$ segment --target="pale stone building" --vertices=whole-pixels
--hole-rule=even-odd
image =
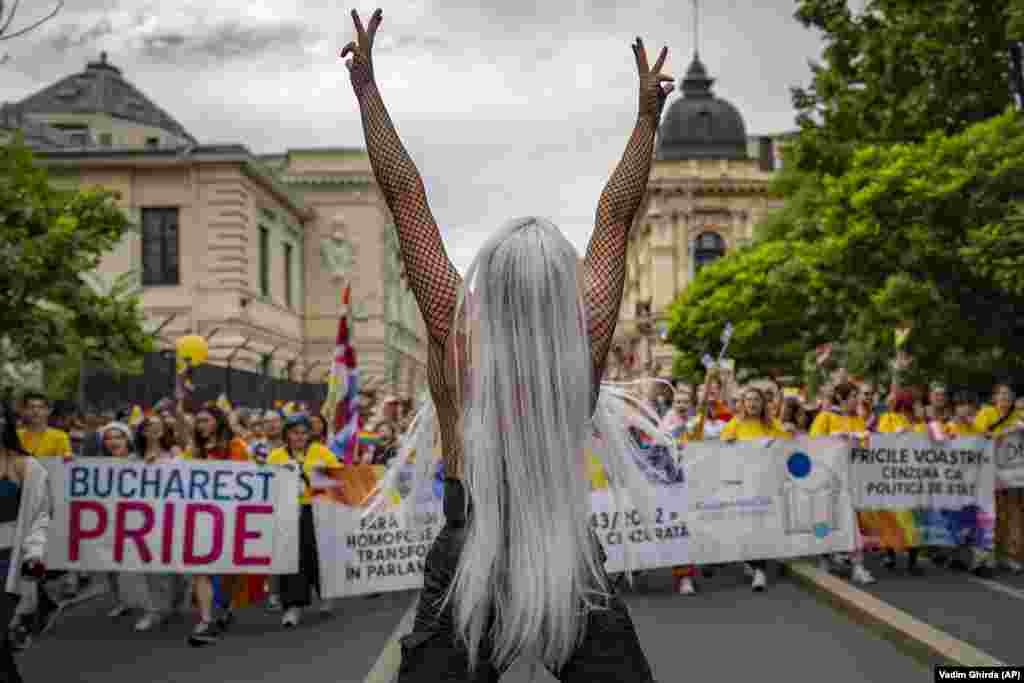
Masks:
[[[660,124],[648,192],[631,235],[626,286],[608,377],[619,379],[656,376],[670,378],[673,348],[662,339],[667,328],[669,307],[700,267],[753,240],[753,226],[782,203],[768,193],[771,175],[778,166],[778,136],[748,137],[742,115],[730,102],[713,96],[712,82],[700,58],[695,54],[682,83],[682,95],[668,106]]]
[[[425,387],[426,330],[402,275],[394,226],[376,184],[364,149],[294,149],[278,155],[254,155],[243,145],[201,145],[184,127],[127,81],[103,54],[100,60],[15,104],[5,105],[0,117],[0,139],[20,129],[55,182],[70,187],[100,186],[120,192],[119,202],[135,226],[119,246],[102,261],[98,275],[108,283],[127,274],[140,288],[144,311],[164,348],[173,348],[175,338],[190,333],[210,336],[211,362],[308,382],[322,382],[332,359],[343,284],[351,281],[354,316],[353,336],[365,383],[408,396]]]

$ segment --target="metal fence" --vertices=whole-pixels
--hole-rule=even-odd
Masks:
[[[145,355],[143,373],[138,375],[118,374],[107,369],[93,366],[84,368],[78,402],[84,413],[98,413],[117,410],[133,405],[152,406],[162,398],[174,396],[175,358],[172,352],[156,352]],[[277,401],[300,401],[311,407],[320,406],[326,397],[328,386],[324,383],[308,383],[276,378],[238,368],[216,366],[207,364],[194,369],[195,399],[200,402],[216,400],[221,394],[226,394],[232,403],[239,406],[268,409]]]

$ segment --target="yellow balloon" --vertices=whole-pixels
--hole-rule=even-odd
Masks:
[[[203,337],[196,335],[188,335],[178,339],[176,345],[177,354],[179,361],[184,361],[193,367],[201,366],[208,358],[208,354],[209,350],[207,341]]]

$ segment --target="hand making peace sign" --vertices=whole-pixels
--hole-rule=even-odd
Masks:
[[[352,10],[351,14],[355,25],[357,40],[349,43],[342,50],[340,56],[343,60],[351,53],[352,59],[345,62],[350,74],[352,86],[357,96],[369,85],[373,83],[374,79],[372,60],[372,49],[376,32],[382,21],[382,11],[379,7],[372,15],[367,28],[365,30],[356,10]]]
[[[639,115],[650,115],[659,119],[668,94],[674,90],[673,77],[661,72],[668,54],[668,47],[663,47],[653,68],[649,68],[646,52],[641,38],[637,37],[635,42],[632,46],[637,65],[640,82]]]

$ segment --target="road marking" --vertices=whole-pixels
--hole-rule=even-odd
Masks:
[[[401,659],[401,649],[399,641],[401,637],[411,632],[418,603],[418,598],[403,616],[398,625],[386,643],[374,666],[364,679],[364,683],[393,683],[397,675]]]
[[[969,576],[968,580],[974,583],[982,585],[990,589],[1010,596],[1020,600],[1024,601],[1024,591],[996,581]]]

